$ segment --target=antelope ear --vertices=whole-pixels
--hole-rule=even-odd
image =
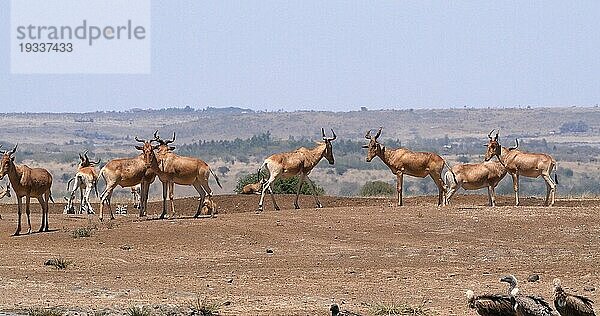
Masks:
[[[487,147],[488,147],[488,144],[485,144],[482,146]]]
[[[143,150],[143,147],[141,146],[136,146],[134,147],[138,150]]]
[[[363,145],[362,148],[369,148],[369,146],[367,145]]]
[[[382,151],[385,151],[385,145],[381,145],[380,148]]]
[[[170,150],[172,151],[176,149],[176,147],[172,146],[170,146],[169,149]]]
[[[14,164],[15,158],[15,157],[11,157],[11,160]]]

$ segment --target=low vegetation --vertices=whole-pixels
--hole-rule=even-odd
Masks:
[[[72,265],[72,262],[64,258],[60,257],[56,258],[54,258],[46,260],[43,265],[50,266],[51,266],[58,270],[63,270],[67,268],[71,265]]]
[[[362,196],[393,196],[397,192],[394,186],[388,183],[381,181],[370,181],[365,183],[361,189],[359,194]]]
[[[32,308],[27,311],[27,315],[30,316],[62,316],[66,314],[62,311],[57,309],[50,309]]]
[[[375,315],[396,316],[394,315],[405,316],[426,316],[437,315],[433,311],[427,308],[423,304],[415,306],[403,303],[401,304],[392,303],[390,304],[382,303],[378,303],[371,306],[371,311],[373,315]]]
[[[298,176],[294,176],[286,179],[281,178],[276,180],[273,185],[273,189],[274,193],[279,194],[296,194],[299,178]],[[259,181],[258,172],[253,174],[248,174],[238,179],[236,187],[234,190],[237,193],[241,193],[242,189],[245,185],[255,183]],[[300,194],[307,195],[312,195],[312,190],[309,184],[305,181],[301,189]],[[324,195],[326,190],[313,181],[318,196],[319,195]],[[264,178],[268,178],[266,173],[261,176]]]
[[[79,227],[72,231],[72,237],[74,238],[78,238],[91,237],[93,232],[94,228],[90,227]]]
[[[128,308],[126,312],[126,315],[129,316],[148,316],[152,315],[152,314],[149,308],[145,307],[133,306],[129,308]]]
[[[220,304],[213,302],[209,302],[205,299],[196,298],[190,305],[190,315],[195,316],[216,316],[220,315],[219,312],[219,308]]]

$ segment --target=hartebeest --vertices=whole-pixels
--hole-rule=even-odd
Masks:
[[[158,149],[156,153],[156,157],[158,161],[158,165],[155,171],[163,185],[163,211],[160,217],[162,219],[167,215],[166,200],[168,194],[173,218],[175,217],[174,196],[174,184],[183,185],[190,185],[194,187],[200,196],[199,199],[199,204],[194,217],[201,215],[202,207],[205,206],[205,199],[212,200],[212,192],[209,186],[208,181],[211,173],[215,179],[218,186],[222,188],[219,179],[206,162],[197,158],[191,157],[180,156],[172,152],[176,148],[169,145],[175,141],[175,132],[171,140],[163,140],[158,135],[158,131],[156,131],[153,139],[159,143]],[[214,209],[210,207],[211,216],[214,216]],[[214,204],[208,203],[209,207]]]
[[[136,135],[135,140],[144,144],[141,146],[135,146],[136,149],[143,152],[139,156],[131,158],[126,158],[114,159],[108,162],[101,170],[99,174],[106,182],[106,186],[100,197],[100,219],[102,222],[103,216],[103,207],[105,203],[109,207],[111,220],[115,218],[110,207],[110,200],[114,189],[118,184],[122,187],[130,187],[141,184],[140,216],[145,216],[149,188],[151,183],[155,181],[156,174],[152,165],[157,166],[157,162],[153,150],[158,148],[158,145],[152,145],[154,139],[147,141],[140,139],[139,140]]]
[[[445,192],[446,188],[442,179],[442,171],[446,162],[440,156],[435,153],[429,152],[415,152],[405,148],[389,149],[376,140],[381,134],[382,128],[380,128],[375,136],[371,136],[371,130],[367,131],[365,138],[369,140],[369,144],[362,147],[368,149],[366,160],[368,163],[376,156],[382,160],[397,177],[397,194],[398,198],[397,205],[402,206],[403,177],[406,175],[423,178],[429,175],[433,180],[438,188],[438,206],[445,204]]]
[[[9,179],[16,196],[18,205],[18,225],[14,236],[19,235],[21,230],[22,198],[25,197],[25,205],[28,224],[28,234],[31,233],[30,208],[30,201],[31,197],[35,197],[39,201],[42,211],[40,232],[49,230],[48,217],[48,204],[49,200],[53,200],[51,195],[52,177],[50,173],[45,169],[41,168],[31,168],[26,165],[16,165],[12,156],[16,151],[17,144],[11,151],[1,151],[2,157],[0,164],[0,180],[8,174]]]
[[[325,137],[324,129],[322,129],[322,136],[323,142],[317,142],[317,146],[310,148],[301,147],[292,152],[280,153],[272,155],[265,159],[259,170],[259,175],[262,169],[266,167],[269,173],[269,178],[264,184],[262,188],[258,211],[262,211],[264,198],[267,189],[271,196],[274,208],[280,210],[276,202],[272,187],[273,182],[279,177],[286,178],[298,175],[299,179],[294,205],[295,209],[299,209],[298,199],[303,182],[306,180],[310,185],[315,199],[316,207],[321,208],[323,207],[318,198],[314,184],[308,176],[314,167],[324,158],[332,165],[334,164],[334,157],[331,144],[337,137],[332,128],[332,138]]]
[[[515,194],[515,205],[519,206],[519,196],[518,192],[519,186],[519,176],[536,178],[541,176],[546,183],[547,189],[545,205],[550,206],[554,205],[557,179],[555,170],[555,177],[556,183],[551,178],[550,173],[556,168],[556,161],[550,155],[541,153],[529,153],[518,151],[518,139],[515,138],[516,146],[508,148],[501,146],[498,141],[498,131],[493,139],[491,134],[495,131],[493,129],[488,135],[489,140],[486,146],[487,150],[485,156],[485,161],[489,161],[492,157],[496,156],[500,162],[507,170],[511,174],[513,181],[513,187]]]
[[[74,185],[67,200],[68,203],[65,209],[65,213],[76,213],[73,205],[73,201],[78,188],[80,192],[80,206],[78,214],[82,214],[84,206],[86,208],[88,214],[94,214],[94,211],[89,200],[89,196],[93,188],[98,196],[98,191],[97,187],[98,177],[95,167],[100,163],[100,158],[96,161],[91,161],[87,155],[87,149],[83,155],[79,154],[80,162],[79,162],[76,175],[68,181],[67,187],[67,191],[69,191],[69,186],[72,181],[75,181]]]
[[[453,166],[445,174],[447,192],[446,193],[446,203],[449,203],[450,198],[456,193],[458,189],[462,188],[466,190],[475,190],[487,187],[488,189],[488,198],[490,206],[495,206],[495,189],[499,182],[504,178],[507,173],[506,169],[498,162],[492,162],[490,161],[476,164],[462,164]]]
[[[240,194],[261,194],[262,189],[264,182],[262,181],[257,181],[259,182],[244,185]]]

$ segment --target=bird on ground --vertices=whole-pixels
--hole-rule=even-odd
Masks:
[[[593,309],[593,301],[586,297],[578,295],[569,294],[564,291],[561,285],[560,279],[556,278],[553,281],[554,303],[555,309],[559,312],[561,316],[594,316],[596,315]]]
[[[546,301],[542,297],[533,295],[525,295],[521,294],[517,286],[517,279],[512,275],[508,275],[500,279],[501,282],[509,283],[509,292],[512,304],[517,316],[555,316],[557,315]]]
[[[473,290],[467,290],[466,295],[469,308],[476,310],[477,313],[482,316],[516,316],[515,311],[511,302],[510,296],[506,295],[496,294],[486,294],[475,296]]]

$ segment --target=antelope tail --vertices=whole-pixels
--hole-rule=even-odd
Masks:
[[[209,169],[210,173],[212,174],[215,179],[218,186],[222,189],[223,189],[222,185],[221,185],[218,177],[213,171],[210,167]]]
[[[557,185],[559,184],[558,180],[557,169],[557,164],[555,164],[554,169],[554,176],[555,184]]]
[[[55,204],[55,202],[52,196],[52,193],[50,189],[48,196],[50,201],[54,204]]]
[[[75,177],[73,177],[68,181],[67,186],[67,187],[66,191],[70,191],[70,186],[72,181],[75,180]]]
[[[457,183],[458,183],[457,178],[456,180],[456,176],[452,169],[446,161],[444,159],[444,164],[448,169],[451,173],[453,177],[454,182]]]

